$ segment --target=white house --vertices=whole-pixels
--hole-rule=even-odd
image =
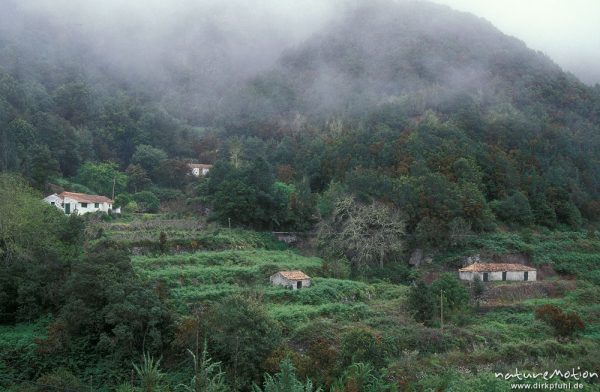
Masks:
[[[197,164],[189,163],[188,166],[191,170],[191,172],[194,176],[198,177],[200,176],[204,176],[209,172],[213,165],[207,164]]]
[[[477,275],[483,282],[490,281],[536,281],[536,269],[531,267],[520,264],[490,263],[475,263],[463,268],[459,269],[459,276],[461,280],[473,281]]]
[[[110,212],[120,213],[120,208],[113,210],[113,200],[110,199],[104,196],[92,195],[70,192],[63,192],[59,194],[53,194],[46,197],[43,201],[55,206],[61,210],[66,214],[74,214],[79,215],[87,213],[100,211],[106,213]]]
[[[304,287],[309,287],[311,284],[311,278],[307,275],[301,271],[297,270],[291,271],[280,271],[274,274],[270,278],[270,280],[273,285],[279,285],[291,288],[295,290],[300,289]]]

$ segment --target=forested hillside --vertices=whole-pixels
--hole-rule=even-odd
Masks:
[[[7,1],[0,6],[0,222],[0,389],[11,391],[203,391],[322,391],[346,392],[510,390],[510,384],[494,377],[493,371],[533,370],[586,366],[600,373],[599,289],[600,165],[600,85],[590,87],[517,39],[506,35],[481,18],[428,2],[380,0],[342,7],[311,34],[295,35],[248,6],[239,6],[249,19],[238,23],[218,7],[174,10],[152,26],[130,15],[84,17],[76,6],[61,12],[27,2]],[[469,257],[498,261],[509,254],[538,269],[539,282],[459,282],[456,272]],[[63,190],[108,196],[123,213],[66,216],[40,199]],[[313,286],[294,291],[270,285],[269,276],[283,269],[302,270],[313,278]],[[191,176],[188,163],[212,164],[206,176]],[[279,241],[271,232],[290,232],[299,238],[293,247]],[[597,379],[584,386],[597,389]]]
[[[559,69],[549,59],[496,30],[488,22],[429,3],[390,4],[379,2],[342,14],[314,38],[285,51],[275,67],[233,88],[209,116],[198,117],[191,123],[169,110],[169,98],[178,85],[165,86],[162,77],[153,84],[140,76],[134,83],[92,51],[86,52],[85,41],[49,22],[36,30],[4,28],[1,44],[2,169],[21,172],[39,190],[56,177],[71,178],[96,192],[103,192],[78,175],[83,162],[112,162],[134,182],[128,191],[138,191],[153,185],[181,188],[183,165],[174,160],[198,160],[204,163],[267,160],[262,170],[271,183],[264,185],[270,190],[276,178],[314,195],[322,193],[335,183],[364,200],[373,198],[393,203],[407,214],[411,230],[446,227],[453,220],[478,231],[492,229],[497,222],[574,226],[598,219],[600,187],[598,114],[600,110],[600,92]],[[297,223],[265,217],[261,223],[244,218],[238,223],[290,227]],[[149,161],[134,157],[135,150],[150,145],[156,157]],[[216,95],[215,89],[192,82],[188,87],[198,89],[194,94]],[[210,196],[216,192],[214,185],[208,187]],[[125,178],[120,191],[127,191]],[[261,184],[244,184],[253,189]]]

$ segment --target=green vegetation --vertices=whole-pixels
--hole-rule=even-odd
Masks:
[[[47,19],[9,0],[0,16],[0,223],[0,389],[4,391],[239,392],[354,392],[511,390],[511,382],[496,377],[495,372],[571,370],[600,371],[600,186],[600,88],[586,86],[519,42],[496,31],[487,22],[424,2],[369,2],[340,16],[317,36],[286,51],[271,69],[236,80],[230,67],[220,67],[196,53],[158,66],[168,74],[132,77],[136,69],[125,72],[77,39],[78,21],[68,29],[48,23],[22,33],[14,26]],[[538,282],[460,282],[455,271],[476,254],[482,261],[513,259],[538,267]],[[64,190],[113,196],[124,213],[68,216],[41,201],[43,195]],[[280,270],[301,270],[312,277],[311,286],[296,290],[272,285],[268,277]],[[208,174],[196,177],[190,173],[189,162],[213,164]],[[293,248],[278,239],[274,230],[298,238]],[[580,380],[588,390],[599,390],[599,379]],[[213,76],[213,72],[233,75],[225,82]],[[61,35],[60,46],[48,39]],[[205,43],[185,35],[183,41]]]
[[[8,369],[0,378],[4,389],[29,381],[54,385],[85,385],[91,377],[97,390],[132,391],[151,390],[248,390],[254,384],[267,390],[282,382],[315,389],[383,391],[463,388],[508,388],[509,383],[496,379],[492,372],[547,367],[567,369],[587,362],[592,370],[599,366],[600,334],[597,303],[598,287],[584,279],[574,282],[551,281],[530,283],[532,290],[523,293],[519,284],[486,284],[483,292],[468,291],[452,274],[443,274],[428,284],[419,279],[413,288],[412,279],[454,266],[459,258],[476,250],[493,254],[527,251],[536,263],[549,255],[594,254],[600,247],[600,240],[592,233],[558,232],[493,233],[469,238],[461,248],[451,248],[435,257],[433,263],[391,282],[385,275],[363,274],[352,280],[337,277],[322,258],[303,255],[278,242],[269,234],[237,229],[223,229],[189,218],[174,219],[164,215],[138,215],[110,221],[90,220],[86,232],[96,239],[89,241],[85,251],[71,253],[76,259],[55,295],[58,306],[42,302],[36,305],[37,317],[16,312],[13,320],[36,321],[0,327],[0,369]],[[269,275],[283,269],[300,269],[312,276],[312,286],[296,291],[270,285]],[[140,243],[154,244],[130,258],[122,251]],[[10,222],[17,222],[31,210],[11,208]],[[567,265],[576,270],[580,259],[566,256],[554,266]],[[24,198],[29,192],[12,177],[4,177]],[[81,220],[57,214],[55,219],[70,227]],[[195,241],[205,245],[183,251],[176,245]],[[444,329],[440,329],[440,305],[444,305]],[[160,233],[165,233],[164,250],[160,251]],[[395,271],[387,261],[384,271]],[[46,220],[46,215],[26,217]],[[204,351],[197,349],[206,340]]]

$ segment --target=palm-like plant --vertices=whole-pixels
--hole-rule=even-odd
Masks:
[[[256,385],[253,386],[253,392],[313,392],[313,383],[308,378],[305,383],[303,383],[297,379],[292,361],[288,358],[285,358],[280,365],[280,372],[273,376],[266,374],[263,389]],[[323,390],[319,387],[314,392],[320,392]]]
[[[163,374],[160,370],[160,363],[161,359],[156,360],[148,353],[143,353],[143,361],[140,365],[133,364],[133,367],[139,378],[142,391],[147,392],[156,392],[161,390],[161,381],[163,377]]]
[[[371,392],[393,392],[397,390],[395,386],[386,382],[382,376],[377,375],[372,365],[368,363],[354,363],[347,369],[342,378],[337,381],[331,388],[332,392],[352,391]]]
[[[190,350],[187,350],[193,360],[194,370],[194,375],[189,385],[181,384],[176,387],[189,392],[225,392],[229,391],[229,387],[225,381],[225,374],[221,369],[221,362],[215,362],[208,356],[207,344],[205,340],[202,353],[200,358]]]

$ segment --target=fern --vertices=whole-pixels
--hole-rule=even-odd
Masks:
[[[304,383],[298,380],[295,373],[295,369],[290,358],[285,358],[280,365],[280,372],[273,376],[266,374],[263,389],[256,385],[253,386],[253,392],[313,392],[313,386],[311,381],[309,379]],[[319,387],[314,392],[320,392],[323,390]]]

